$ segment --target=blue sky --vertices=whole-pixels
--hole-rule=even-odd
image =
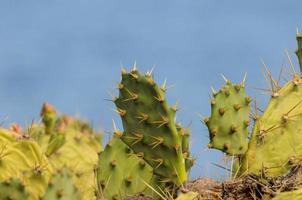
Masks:
[[[15,121],[23,125],[34,119],[39,119],[40,108],[44,100],[54,104],[60,111],[71,114],[77,114],[93,122],[95,128],[109,133],[112,129],[112,118],[122,129],[119,117],[112,111],[114,104],[104,100],[109,98],[108,92],[115,93],[115,85],[120,79],[120,63],[129,68],[136,61],[140,70],[145,72],[155,64],[155,79],[162,84],[167,77],[168,84],[175,86],[168,91],[168,98],[171,103],[179,100],[181,110],[178,114],[178,119],[185,125],[192,123],[192,152],[198,159],[197,165],[192,169],[191,177],[203,176],[220,177],[224,172],[213,166],[211,162],[223,164],[221,152],[205,150],[208,142],[206,127],[201,124],[197,113],[208,115],[210,111],[209,100],[210,87],[219,88],[223,82],[220,73],[237,82],[241,81],[245,73],[249,73],[247,81],[249,95],[258,97],[264,106],[266,98],[252,87],[266,87],[261,71],[262,67],[261,60],[262,58],[270,68],[277,75],[281,65],[286,64],[285,49],[289,52],[297,67],[297,62],[293,53],[296,46],[295,35],[296,27],[302,27],[301,14],[302,2],[297,0],[286,1],[276,0],[263,1],[259,0],[251,1],[236,0],[232,1],[205,0],[193,1],[167,0],[168,1],[156,0],[151,1],[133,0],[121,1],[85,0],[21,1],[0,1],[0,117],[6,126]]]

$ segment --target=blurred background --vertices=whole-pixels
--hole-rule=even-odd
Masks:
[[[79,116],[92,122],[95,129],[104,132],[105,142],[109,138],[112,131],[112,118],[116,121],[122,130],[121,121],[114,111],[114,103],[104,100],[110,98],[109,93],[117,94],[115,87],[120,79],[121,64],[130,69],[136,60],[139,69],[144,72],[155,66],[154,77],[161,84],[167,77],[167,84],[173,86],[168,92],[168,99],[171,104],[179,101],[180,109],[177,119],[185,126],[191,126],[192,138],[192,153],[198,160],[191,172],[191,177],[207,176],[219,179],[226,177],[226,171],[212,164],[224,165],[223,154],[215,150],[207,150],[208,134],[206,127],[200,122],[200,115],[207,116],[210,112],[209,97],[211,85],[218,90],[223,83],[220,73],[235,82],[240,82],[247,71],[247,88],[249,95],[258,97],[260,106],[265,106],[268,96],[262,95],[260,91],[253,88],[268,88],[262,74],[263,68],[262,59],[268,65],[274,75],[278,75],[281,65],[286,67],[285,74],[289,71],[288,62],[285,52],[287,48],[295,66],[298,66],[294,51],[296,47],[295,33],[297,27],[302,28],[301,13],[302,1],[296,0],[286,1],[276,0],[264,1],[260,0],[250,1],[235,0],[231,1],[206,0],[192,1],[170,0],[165,1],[159,0],[148,1],[136,0],[119,1],[115,0],[67,0],[37,1],[31,0],[23,1],[12,0],[0,2],[0,124],[7,127],[13,122],[17,122],[24,126],[34,120],[39,120],[39,114],[42,103],[47,101],[54,105],[61,112]]]

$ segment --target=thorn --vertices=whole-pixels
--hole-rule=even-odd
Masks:
[[[217,128],[214,128],[210,130],[211,136],[213,137],[214,135],[215,137],[218,131]]]
[[[237,111],[238,111],[242,108],[241,105],[237,104],[236,104],[232,107]]]
[[[136,72],[137,70],[137,62],[135,61],[132,69],[131,72]]]
[[[123,135],[122,131],[121,131],[118,129],[117,129],[114,119],[112,119],[113,127],[114,131],[113,129],[114,132],[113,132],[117,137],[121,137]]]
[[[231,83],[230,82],[230,80],[228,80],[222,73],[221,75],[222,77],[226,83],[227,84]]]
[[[150,115],[140,112],[139,111],[139,115],[136,117],[141,120],[138,122],[141,123],[147,120],[148,120],[149,116]]]
[[[121,63],[120,63],[122,75],[126,74],[127,72],[123,64]]]
[[[249,97],[246,97],[245,100],[247,105],[249,105],[252,101],[253,100]]]
[[[164,125],[169,123],[169,121],[168,117],[165,117],[161,115],[161,120],[156,121],[152,122],[155,124],[159,124],[160,125],[156,128],[159,128]]]
[[[272,98],[276,98],[280,96],[279,92],[274,92],[271,94]]]
[[[143,134],[139,133],[135,133],[131,135],[135,135],[133,136],[125,136],[125,138],[132,139],[134,140],[132,144],[130,145],[132,146],[136,144],[141,141],[142,141],[143,137],[144,137]]]
[[[226,111],[224,108],[219,108],[219,113],[222,117]]]
[[[138,99],[139,96],[137,94],[133,93],[132,93],[130,98],[126,99],[125,99],[121,102],[128,102],[126,101],[134,100],[134,101]]]
[[[206,126],[208,124],[209,120],[209,119],[210,118],[206,117],[201,120]]]
[[[167,79],[165,79],[165,80],[162,86],[161,85],[161,90],[165,92],[167,90],[166,85]]]
[[[171,107],[174,112],[176,112],[178,111],[178,106],[179,102],[178,101],[173,105]]]
[[[246,72],[243,79],[241,83],[244,87],[245,85],[247,76],[247,72]]]
[[[125,116],[126,112],[127,111],[119,108],[118,108],[114,110],[113,108],[113,112],[114,111],[120,115],[121,117]]]
[[[299,76],[295,74],[293,77],[292,83],[293,81],[294,86],[298,86],[300,82],[300,80]]]
[[[164,161],[164,160],[160,158],[158,159],[150,159],[153,161],[157,163],[158,163],[156,167],[154,168],[156,169],[162,165]]]
[[[249,120],[244,120],[244,124],[247,128],[249,126],[250,122]]]
[[[154,96],[155,99],[161,103],[165,101],[165,98],[160,94],[158,94],[159,96],[160,97],[156,97]]]
[[[299,37],[302,35],[300,33],[298,27],[296,27],[296,36]]]
[[[217,92],[212,85],[211,88],[213,96],[214,96],[218,93]]]
[[[147,76],[151,77],[153,73],[155,66],[155,64],[151,69],[150,71],[147,71],[146,76]]]
[[[293,74],[296,74],[293,63],[292,63],[289,53],[287,49],[285,49],[286,54],[288,59],[288,61],[291,67]]]
[[[231,132],[232,134],[238,131],[236,126],[232,125],[231,126]]]
[[[211,103],[212,106],[216,104],[216,102],[214,98],[213,100],[212,98]]]
[[[112,168],[116,167],[117,163],[117,162],[118,161],[114,160],[110,162],[110,164]]]
[[[120,83],[117,84],[117,89],[122,90],[124,88],[124,84]]]
[[[164,142],[164,139],[161,137],[159,137],[149,136],[152,137],[155,141],[148,145],[152,146],[152,149],[156,148],[156,147]]]

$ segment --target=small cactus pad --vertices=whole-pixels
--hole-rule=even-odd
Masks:
[[[40,200],[81,200],[81,196],[73,182],[72,174],[69,170],[65,169],[62,169],[56,173],[50,180],[48,186],[44,195],[42,199]]]
[[[129,147],[118,138],[116,137],[111,140],[107,145],[104,151],[100,154],[99,159],[99,165],[97,173],[97,177],[101,198],[102,199],[114,200],[115,199],[122,199],[127,196],[136,195],[134,194],[142,193],[147,187],[144,182],[149,183],[151,179],[153,174],[153,170],[143,159],[138,157]]]
[[[120,136],[122,140],[144,159],[154,168],[154,173],[167,178],[168,179],[178,185],[187,180],[187,174],[185,168],[185,163],[182,151],[182,138],[178,133],[175,122],[175,114],[177,109],[173,106],[169,106],[165,98],[165,92],[166,88],[165,84],[161,87],[158,86],[153,79],[150,73],[142,75],[135,68],[128,73],[123,70],[122,75],[122,80],[118,86],[119,90],[119,97],[114,100],[117,108],[116,110],[122,118],[124,133]]]
[[[230,155],[237,155],[244,154],[248,147],[248,137],[249,133],[248,131],[250,108],[250,103],[251,99],[246,95],[244,87],[244,82],[240,84],[233,84],[228,79],[226,85],[221,88],[219,92],[213,92],[213,98],[211,101],[211,118],[205,118],[204,121],[209,130],[210,142],[208,146],[210,148],[215,148],[220,150]]]
[[[3,200],[25,200],[28,198],[28,194],[23,183],[17,179],[11,179],[1,182],[0,183],[0,199]]]
[[[241,174],[251,173],[262,174],[269,176],[278,176],[283,174],[289,170],[295,164],[302,159],[302,111],[302,80],[298,75],[294,75],[293,79],[286,83],[280,90],[275,92],[278,94],[273,96],[263,114],[255,123],[251,139],[248,150],[242,159],[241,166]]]
[[[188,128],[183,128],[181,125],[177,124],[177,130],[179,134],[182,138],[182,150],[185,161],[186,171],[189,171],[194,164],[195,163],[195,159],[190,157],[190,129]]]

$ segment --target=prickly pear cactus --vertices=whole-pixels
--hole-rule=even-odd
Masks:
[[[72,179],[73,174],[67,169],[63,169],[58,171],[57,171],[50,180],[48,186],[44,195],[42,199],[40,200],[80,200],[82,199],[80,194],[73,182],[73,177]]]
[[[301,128],[302,120],[302,80],[298,75],[294,75],[292,80],[288,82],[279,90],[274,92],[268,106],[261,117],[256,121],[253,129],[252,136],[247,153],[242,158],[240,174],[252,173],[263,174],[269,176],[276,176],[281,175],[288,171],[292,166],[302,159],[302,126]]]
[[[16,179],[11,179],[0,183],[0,199],[5,200],[18,200],[27,199],[29,196],[27,191],[26,190],[24,185],[20,180]]]
[[[119,97],[114,100],[118,112],[122,119],[124,129],[124,133],[121,135],[121,139],[129,146],[133,149],[135,153],[141,157],[149,164],[153,167],[155,173],[161,176],[166,181],[170,181],[176,184],[180,184],[187,180],[184,157],[182,150],[182,138],[178,133],[175,123],[176,108],[169,106],[165,98],[165,94],[166,86],[159,87],[153,79],[150,73],[144,75],[140,74],[136,68],[135,68],[128,73],[124,69],[122,72],[122,80],[118,86],[119,90]]]
[[[211,101],[211,118],[205,118],[204,121],[209,130],[210,142],[208,145],[209,148],[215,148],[225,152],[230,155],[240,155],[245,153],[248,147],[248,137],[249,133],[248,130],[250,109],[250,105],[251,99],[246,95],[244,87],[244,81],[239,84],[234,84],[230,81],[226,79],[226,85],[221,88],[219,92],[213,91],[213,98]]]
[[[124,199],[124,197],[129,196],[136,195],[134,194],[144,193],[147,187],[145,183],[149,183],[153,175],[153,170],[143,159],[138,157],[126,144],[122,142],[119,138],[115,137],[108,143],[104,151],[100,154],[99,159],[99,165],[97,173],[97,177],[100,193],[101,199]]]

